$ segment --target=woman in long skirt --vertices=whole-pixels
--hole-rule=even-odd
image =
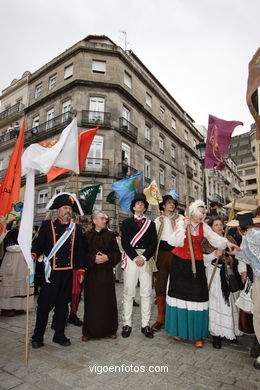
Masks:
[[[208,337],[208,289],[207,282],[203,260],[203,255],[201,249],[201,244],[203,237],[206,237],[211,244],[220,249],[225,249],[226,247],[239,249],[237,246],[231,243],[226,239],[213,232],[209,226],[202,222],[205,214],[205,206],[202,200],[197,200],[189,206],[189,214],[190,218],[179,219],[176,224],[176,228],[168,242],[170,245],[174,246],[169,280],[168,291],[166,301],[166,319],[165,330],[172,336],[178,339],[186,339],[194,341],[195,347],[203,347],[203,338]],[[192,274],[191,255],[188,241],[187,226],[190,226],[192,242],[196,266],[196,275]]]

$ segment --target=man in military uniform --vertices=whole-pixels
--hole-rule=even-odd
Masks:
[[[75,197],[68,193],[61,193],[53,197],[45,209],[58,209],[58,216],[56,219],[43,221],[37,239],[33,242],[32,255],[35,261],[40,255],[44,256],[45,271],[38,299],[37,315],[35,328],[32,338],[32,348],[38,348],[43,346],[43,339],[48,319],[49,312],[55,307],[55,331],[53,341],[63,346],[70,346],[70,340],[66,337],[64,333],[69,302],[71,298],[72,290],[73,270],[77,270],[77,276],[80,282],[83,282],[85,270],[85,260],[82,251],[82,231],[81,227],[71,221],[73,211],[80,214],[83,214],[79,203]],[[49,268],[49,274],[46,273]]]

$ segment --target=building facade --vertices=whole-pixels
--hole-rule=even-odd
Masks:
[[[44,216],[46,203],[54,194],[64,190],[75,192],[88,185],[101,184],[95,207],[101,208],[115,221],[116,207],[106,201],[113,182],[141,171],[144,171],[144,187],[148,186],[154,178],[158,184],[163,195],[174,188],[179,195],[180,206],[184,207],[187,188],[185,174],[186,169],[190,200],[202,197],[202,170],[195,146],[204,138],[194,125],[193,120],[159,82],[132,51],[124,51],[105,36],[88,36],[33,73],[28,73],[25,88],[27,99],[23,104],[27,125],[25,137],[25,147],[31,143],[54,139],[58,139],[60,133],[76,114],[79,132],[98,126],[100,127],[93,142],[83,171],[78,178],[70,174],[59,177],[51,183],[47,184],[45,175],[40,174],[36,175],[36,192],[35,221],[41,221]],[[14,122],[6,122],[0,118],[0,157],[3,161],[2,166],[2,176],[16,139],[6,136],[9,124]],[[12,85],[4,90],[1,98],[3,110],[0,116],[6,111],[7,96],[15,100]],[[157,208],[151,208],[150,215],[156,217]],[[126,214],[119,210],[119,219],[125,218]]]

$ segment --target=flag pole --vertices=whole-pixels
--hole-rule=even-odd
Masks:
[[[187,227],[187,232],[189,247],[191,255],[191,258],[192,272],[194,276],[195,279],[196,277],[196,266],[194,252],[192,243],[190,226],[189,224]],[[187,166],[188,165],[184,164],[184,172],[186,187],[186,209],[187,217],[190,218],[189,211],[189,190],[187,174]]]
[[[214,267],[209,283],[208,288],[208,290],[210,290],[214,278],[216,273],[217,267],[219,263],[221,256],[218,256],[216,261]],[[233,212],[234,214],[236,199],[234,198],[232,202],[232,207],[229,216],[228,222],[230,222],[232,218]],[[225,228],[225,232],[224,236],[226,239],[228,232],[228,227],[226,224]]]
[[[29,340],[29,308],[30,290],[30,269],[28,268],[26,280],[27,283],[26,288],[26,321],[25,340],[25,366],[28,366],[28,358]]]

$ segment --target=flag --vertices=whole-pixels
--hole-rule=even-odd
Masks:
[[[123,179],[113,183],[112,186],[112,190],[116,192],[119,198],[120,206],[120,208],[124,211],[129,211],[130,209],[131,202],[134,198],[134,194],[136,193],[143,192],[143,172],[140,172],[140,173],[133,175],[128,178]]]
[[[39,170],[41,172],[46,174],[53,165],[75,171],[77,173],[79,172],[78,145],[78,138],[76,117],[62,132],[60,138],[52,147],[47,148],[39,144],[31,144],[24,152],[22,158],[22,173],[26,175],[26,182],[23,211],[18,238],[18,242],[31,272],[30,275],[30,281],[32,281],[34,274],[34,264],[31,255],[32,235],[34,211],[35,181],[35,170]]]
[[[177,200],[179,197],[179,196],[174,189],[169,191],[169,195],[171,195],[173,199]]]
[[[94,138],[99,127],[96,128],[87,130],[81,133],[78,137],[79,153],[78,151],[79,159],[79,173],[83,170],[86,159],[91,145]],[[60,175],[70,171],[68,169],[60,168],[53,166],[49,171],[47,174],[47,180],[48,184],[50,182]]]
[[[161,194],[155,180],[153,180],[150,185],[146,188],[144,189],[144,193],[149,204],[152,205],[157,205],[163,201]]]
[[[78,147],[78,143],[77,122],[75,117],[70,124],[62,131],[59,141],[55,143],[51,148],[47,148],[37,143],[31,144],[24,152],[22,158],[22,173],[23,175],[27,173],[32,169],[36,169],[43,173],[47,174],[51,167],[54,166],[65,168],[73,171],[79,174]]]
[[[23,149],[25,128],[25,120],[23,120],[22,126],[11,156],[10,159],[7,170],[1,184],[0,193],[0,215],[5,216],[11,211],[13,203],[19,200],[20,193],[21,179],[21,158]]]
[[[108,203],[116,205],[116,201],[117,199],[115,191],[111,191],[107,196],[106,200]]]
[[[232,133],[237,125],[243,125],[243,123],[238,121],[228,121],[220,119],[212,115],[209,115],[208,129],[207,136],[206,146],[205,161],[205,168],[207,169],[214,168],[218,170],[222,170],[225,168],[224,155],[227,151],[230,143]]]
[[[78,193],[78,194],[80,198],[85,200],[86,208],[85,206],[84,211],[86,211],[86,214],[91,214],[93,209],[94,204],[96,200],[97,195],[99,190],[100,184],[96,185],[87,186],[81,189]]]
[[[259,110],[260,104],[260,100],[259,102],[260,97],[258,93],[260,86],[260,47],[258,49],[249,63],[249,71],[247,89],[247,93],[246,98],[248,107],[255,121],[256,125],[256,139],[260,141],[260,114]]]

